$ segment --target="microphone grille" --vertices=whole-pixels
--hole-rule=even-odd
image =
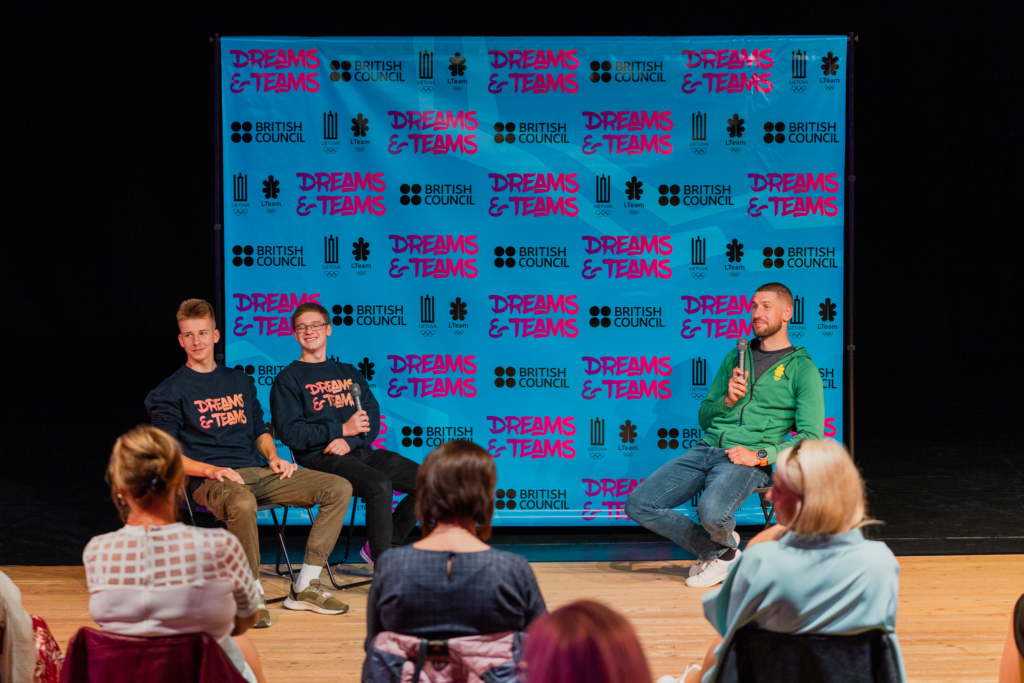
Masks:
[[[737,350],[747,351],[748,347],[748,340],[744,338],[737,338]]]
[[[350,388],[350,393],[355,397],[361,397],[361,391],[360,387],[357,383],[353,383]]]

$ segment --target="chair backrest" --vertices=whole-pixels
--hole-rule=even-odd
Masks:
[[[814,681],[819,683],[900,683],[898,657],[884,631],[874,630],[855,635],[783,634],[759,629],[753,624],[738,630],[719,664],[716,683],[765,683],[781,681]]]
[[[362,674],[362,683],[391,683],[398,680],[420,683],[425,680],[435,683],[464,683],[481,680],[491,683],[519,683],[518,664],[521,658],[525,633],[513,631],[484,635],[459,637],[443,640],[430,640],[386,631],[376,634],[368,651]]]
[[[206,633],[198,633],[167,637],[147,638],[116,635],[89,628],[81,628],[69,642],[60,683],[134,683],[138,681],[149,683],[246,683],[244,679],[216,640]]]

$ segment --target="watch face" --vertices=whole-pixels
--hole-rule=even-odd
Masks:
[[[767,451],[763,449],[760,449],[757,454],[759,458],[763,459],[767,457]]]

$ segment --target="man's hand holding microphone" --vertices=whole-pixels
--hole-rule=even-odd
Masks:
[[[747,381],[749,373],[745,369],[746,355],[748,347],[747,339],[739,338],[737,342],[737,364],[728,383],[728,389],[724,401],[729,407],[733,407],[748,391]],[[760,461],[756,453],[742,446],[735,446],[725,451],[731,462],[738,465],[753,466],[759,465]]]
[[[370,432],[370,422],[367,412],[361,408],[361,390],[358,384],[353,384],[350,390],[356,405],[357,411],[343,424],[343,435],[347,437],[356,436]],[[350,452],[351,448],[343,438],[338,438],[329,443],[323,452],[343,456]]]

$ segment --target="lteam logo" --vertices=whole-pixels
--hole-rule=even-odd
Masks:
[[[837,315],[837,305],[829,298],[825,298],[824,302],[819,304],[819,316],[821,321],[818,325],[818,329],[822,331],[823,336],[830,337],[838,330],[838,325],[833,322]]]
[[[666,82],[663,61],[627,61],[593,60],[589,65],[591,72],[589,78],[592,83],[612,83],[649,84]]]
[[[724,269],[728,272],[731,277],[739,277],[740,271],[747,270],[741,263],[742,259],[745,253],[743,249],[745,245],[741,243],[734,237],[732,241],[726,244],[726,255],[728,263],[724,264]]]
[[[371,252],[371,243],[367,241],[362,237],[358,237],[356,241],[352,242],[352,247],[351,254],[355,260],[350,264],[350,268],[356,271],[356,276],[365,276],[372,267],[372,264],[368,263]]]
[[[457,51],[453,56],[448,59],[448,68],[450,75],[446,82],[452,87],[452,90],[458,92],[463,90],[469,82],[464,77],[468,68],[467,63],[467,59]]]
[[[639,451],[639,446],[633,444],[637,437],[637,426],[627,419],[623,424],[619,426],[619,437],[620,443],[617,450],[625,457],[632,457],[635,452]]]
[[[247,121],[234,121],[230,126],[232,133],[230,138],[233,143],[305,143],[303,136],[303,123],[298,121],[258,121],[254,123]]]
[[[268,214],[272,214],[276,213],[277,209],[282,206],[282,201],[276,201],[280,192],[280,181],[270,174],[266,180],[262,181],[264,200],[261,201],[261,206],[264,207]]]
[[[355,145],[354,149],[360,152],[364,151],[366,145],[370,145],[371,141],[367,139],[367,134],[370,128],[369,121],[362,113],[357,113],[357,116],[351,119],[351,125],[350,129],[354,137],[349,141],[350,145]]]
[[[735,113],[732,118],[727,119],[726,131],[728,132],[728,138],[725,143],[731,152],[739,152],[741,147],[746,145],[746,141],[741,139],[745,130],[745,120],[739,117],[738,113]]]
[[[840,58],[829,51],[826,56],[822,57],[820,66],[824,75],[819,80],[820,84],[824,85],[825,89],[831,91],[841,82],[841,78],[833,78],[840,69],[839,64]]]
[[[364,357],[357,365],[359,370],[372,388],[376,387],[372,380],[376,373],[375,369],[375,363],[371,362],[368,357]]]
[[[248,212],[248,179],[246,174],[239,173],[232,175],[232,200],[231,207],[234,215],[240,217],[245,216]]]
[[[448,325],[455,335],[461,335],[469,328],[469,324],[465,322],[468,312],[467,303],[460,298],[462,297],[456,297],[449,305],[449,313],[451,320]]]

